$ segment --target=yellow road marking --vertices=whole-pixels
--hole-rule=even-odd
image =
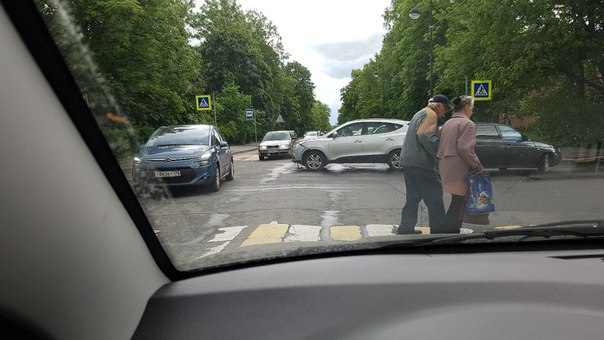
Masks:
[[[280,243],[287,232],[289,225],[287,224],[260,224],[240,246],[243,247],[261,244]]]
[[[417,226],[416,225],[415,230],[419,230],[423,233],[421,234],[430,234],[430,229],[429,227]]]
[[[361,236],[361,231],[359,226],[332,226],[330,229],[330,235],[333,240],[338,241],[353,241],[361,239],[362,235]]]
[[[522,227],[517,225],[513,225],[511,226],[499,226],[494,228],[494,229],[499,230],[509,230],[514,229]]]

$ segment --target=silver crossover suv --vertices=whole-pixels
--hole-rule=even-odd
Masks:
[[[319,138],[303,141],[295,146],[292,153],[292,161],[303,165],[310,170],[319,170],[329,163],[386,163],[393,169],[400,169],[400,152],[405,137],[409,122],[395,119],[376,119],[353,120],[343,124]]]

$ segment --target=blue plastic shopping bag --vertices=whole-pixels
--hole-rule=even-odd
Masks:
[[[483,214],[493,212],[495,211],[495,207],[493,197],[492,182],[489,173],[485,172],[479,174],[472,174],[468,176],[469,188],[467,203],[467,214],[472,215]]]

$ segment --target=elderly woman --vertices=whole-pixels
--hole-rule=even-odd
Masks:
[[[441,131],[439,148],[436,155],[439,161],[439,170],[443,186],[443,191],[452,194],[451,202],[445,217],[445,227],[448,232],[459,233],[462,222],[468,186],[467,176],[472,172],[482,173],[483,167],[474,150],[476,142],[476,126],[470,119],[473,113],[474,98],[469,96],[459,96],[452,101],[454,111],[452,116],[444,125]]]

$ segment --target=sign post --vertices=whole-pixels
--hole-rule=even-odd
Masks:
[[[245,111],[245,116],[246,120],[253,120],[254,122],[255,136],[256,148],[258,148],[257,130],[257,126],[253,108],[246,108]]]
[[[217,123],[217,121],[216,108],[214,104],[213,106],[214,119],[215,123],[214,125],[217,129],[218,128]],[[214,102],[215,97],[213,93],[212,95],[212,99]]]
[[[212,104],[214,100],[214,95],[196,95],[196,105],[197,111],[213,111],[214,115],[215,126],[217,127],[216,110],[215,105],[212,105]]]

